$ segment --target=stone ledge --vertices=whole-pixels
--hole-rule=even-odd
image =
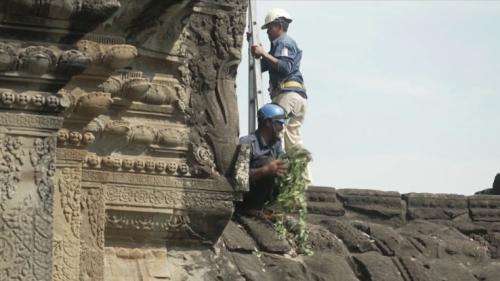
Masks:
[[[472,220],[477,221],[500,222],[500,196],[492,195],[477,195],[468,197],[469,209]]]
[[[397,192],[388,192],[364,189],[342,189],[337,191],[338,196],[343,203],[344,207],[351,210],[367,215],[385,219],[398,218],[404,221],[404,213],[405,209],[399,193]]]
[[[413,193],[409,193],[402,196],[407,203],[407,213],[409,219],[440,219],[449,220],[468,213],[468,206],[467,197],[462,195],[448,194]]]
[[[307,189],[306,194],[308,201],[317,202],[338,202],[336,195],[336,189],[332,187],[315,186],[311,186]]]
[[[395,218],[401,218],[401,222],[405,222],[406,217],[411,220],[419,219],[428,220],[453,220],[458,217],[465,216],[476,222],[500,222],[500,196],[494,195],[477,195],[469,196],[453,194],[409,193],[401,195],[397,192],[390,192],[366,189],[338,189],[331,187],[310,186],[306,192],[309,213],[313,215],[321,215],[329,217],[337,217],[346,215],[353,218],[365,216],[383,221],[391,221]]]
[[[311,186],[306,192],[308,212],[312,214],[318,214],[330,216],[343,216],[345,213],[343,206],[338,200],[336,194],[336,188],[327,187]]]

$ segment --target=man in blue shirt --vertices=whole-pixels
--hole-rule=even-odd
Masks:
[[[261,211],[267,202],[271,202],[276,198],[278,191],[275,185],[275,177],[282,176],[287,172],[288,167],[283,161],[278,159],[283,153],[280,135],[284,127],[285,123],[286,114],[283,108],[278,105],[269,103],[263,106],[258,112],[258,129],[253,133],[240,139],[240,143],[249,145],[251,153],[250,156],[250,191],[244,195],[244,199],[242,203],[238,204],[237,208],[239,212]]]
[[[300,128],[304,120],[307,108],[307,96],[300,70],[300,63],[302,56],[302,51],[298,48],[297,44],[291,37],[287,35],[288,25],[292,20],[289,14],[285,11],[281,9],[272,9],[267,15],[262,29],[267,29],[267,33],[271,44],[271,50],[267,52],[259,45],[252,45],[252,54],[257,58],[262,58],[262,71],[269,71],[270,83],[269,89],[272,101],[284,108],[289,117],[289,121],[283,133],[285,151],[295,145],[303,146],[302,139],[300,133]]]

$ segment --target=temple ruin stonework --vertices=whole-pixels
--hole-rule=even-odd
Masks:
[[[166,245],[205,243],[215,244],[232,215],[234,200],[238,200],[245,189],[245,177],[234,168],[246,165],[235,163],[239,158],[236,149],[238,134],[238,118],[234,81],[240,57],[246,7],[244,2],[233,1],[43,0],[5,0],[0,3],[0,148],[1,154],[0,217],[0,280],[125,280],[128,273],[133,280],[165,279]]]
[[[234,205],[248,189],[248,147],[238,147],[238,115],[235,91],[235,76],[240,57],[246,18],[246,0],[1,0],[0,5],[0,281],[48,281],[261,280],[496,281],[500,275],[500,196],[491,195],[461,196],[312,187],[308,191],[308,219],[313,256],[296,255],[294,242],[281,239],[267,221],[234,213]]]

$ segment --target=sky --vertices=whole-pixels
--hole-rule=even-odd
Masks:
[[[408,192],[454,193],[469,195],[477,191],[491,187],[495,174],[500,172],[500,1],[281,1],[257,0],[257,19],[260,24],[270,8],[284,8],[293,18],[288,34],[296,40],[303,53],[301,68],[308,93],[308,110],[302,130],[305,146],[313,153],[312,172],[313,184],[341,188],[362,188]],[[237,85],[241,135],[248,134],[248,46],[245,41],[242,62],[238,68]],[[268,49],[270,45],[264,29],[260,34],[261,43]],[[267,89],[268,77],[266,73],[263,77],[263,90]]]

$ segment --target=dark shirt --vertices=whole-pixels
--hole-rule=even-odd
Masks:
[[[256,132],[240,139],[240,144],[246,144],[250,145],[250,170],[259,168],[278,158],[278,157],[284,153],[282,149],[282,144],[279,140],[272,144],[266,144],[259,132],[259,129]],[[275,186],[275,176],[269,175],[257,180],[250,178],[250,191],[244,195],[244,199],[242,204],[238,204],[238,209],[261,209],[264,207],[265,203],[271,201],[277,197],[277,190]]]
[[[278,65],[277,69],[273,68],[268,61],[262,59],[261,66],[262,72],[269,71],[270,83],[270,87],[272,91],[278,88],[280,84],[289,81],[295,81],[303,84],[303,78],[300,69],[300,64],[302,56],[302,50],[299,49],[297,43],[289,36],[285,33],[274,40],[271,44],[271,49],[268,53],[277,59],[278,59]],[[306,92],[304,88],[283,88],[282,92],[294,91],[306,97]]]

